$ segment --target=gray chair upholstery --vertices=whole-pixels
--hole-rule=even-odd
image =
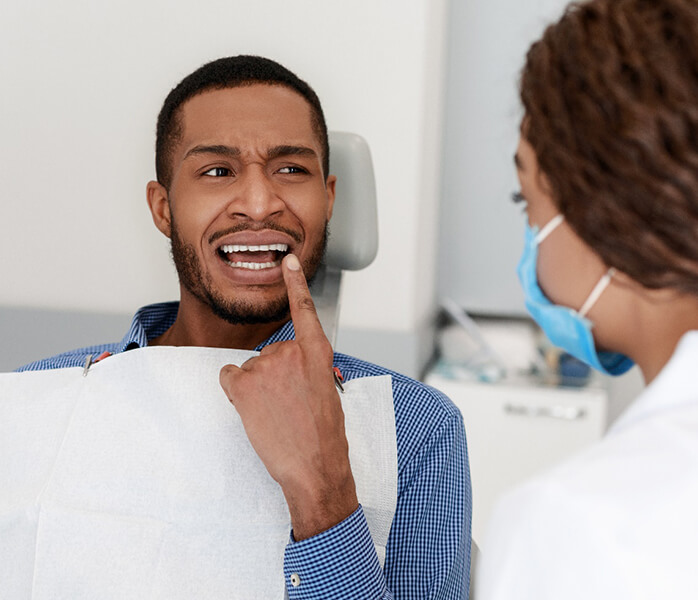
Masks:
[[[336,194],[327,250],[323,263],[317,273],[311,289],[319,317],[326,335],[333,345],[335,341],[339,307],[339,296],[343,270],[360,270],[369,265],[375,258],[378,247],[378,230],[375,179],[370,151],[365,140],[359,135],[343,132],[330,132],[330,174],[337,175]]]
[[[374,173],[370,151],[364,138],[356,134],[343,132],[330,132],[330,173],[337,176],[336,195],[333,217],[330,224],[330,238],[325,259],[327,266],[344,270],[360,270],[369,265],[375,258],[378,247],[376,192]]]

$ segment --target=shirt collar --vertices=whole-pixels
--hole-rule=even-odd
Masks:
[[[293,324],[291,320],[289,320],[265,341],[258,345],[255,349],[257,351],[261,351],[264,347],[277,342],[286,341],[295,339],[295,332]]]
[[[139,347],[147,347],[148,341],[161,335],[171,327],[177,317],[179,302],[175,301],[148,305],[139,309],[134,316],[130,328],[120,343],[120,352]],[[266,340],[257,346],[254,350],[259,351],[266,346],[276,342],[293,340],[295,336],[293,323],[289,320]]]

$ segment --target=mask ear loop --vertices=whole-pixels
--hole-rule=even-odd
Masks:
[[[609,268],[606,274],[598,282],[583,305],[579,312],[580,316],[585,317],[589,311],[597,301],[603,292],[610,283],[616,271],[616,268]]]
[[[564,215],[558,214],[547,223],[540,231],[535,238],[536,244],[540,244],[553,230],[561,224],[564,219]]]

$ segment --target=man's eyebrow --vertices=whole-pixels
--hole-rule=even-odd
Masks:
[[[184,159],[194,155],[205,154],[213,154],[226,156],[232,158],[238,157],[241,153],[239,148],[223,145],[199,145],[192,148],[185,154]]]
[[[280,145],[269,148],[267,152],[267,157],[269,160],[285,156],[308,156],[317,157],[317,153],[310,147],[290,145]]]
[[[524,166],[518,153],[515,153],[513,159],[517,169],[520,171],[525,171]]]
[[[222,145],[198,145],[187,151],[184,157],[186,159],[193,155],[206,154],[215,154],[235,158],[240,156],[242,151],[237,147]],[[317,153],[312,148],[304,146],[288,145],[278,145],[268,149],[267,156],[269,160],[285,156],[306,156],[317,157]]]

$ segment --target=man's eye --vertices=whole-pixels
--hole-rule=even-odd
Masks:
[[[277,172],[281,174],[288,174],[305,173],[308,172],[304,169],[300,167],[294,166],[287,166],[279,169]]]
[[[227,168],[223,167],[214,167],[203,173],[203,175],[213,177],[225,177],[231,175],[231,170]]]

